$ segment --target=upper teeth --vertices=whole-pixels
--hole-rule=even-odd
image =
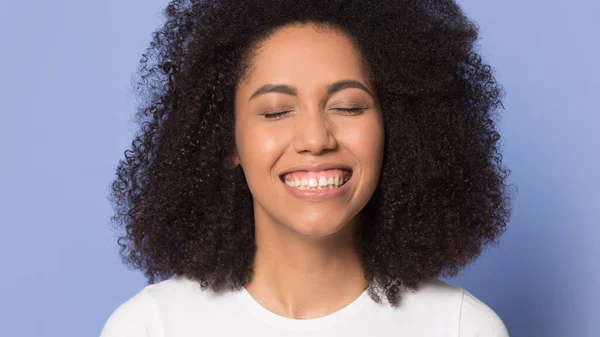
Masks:
[[[321,188],[323,187],[336,188],[344,184],[349,178],[345,178],[341,176],[333,177],[328,178],[324,177],[320,177],[319,179],[315,178],[308,178],[299,179],[297,178],[293,180],[284,180],[287,185],[301,189],[310,188]]]

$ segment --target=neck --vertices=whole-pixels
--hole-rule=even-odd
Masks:
[[[244,287],[264,307],[281,316],[299,319],[307,319],[325,316],[341,309],[351,303],[363,292],[367,285],[359,255],[354,244],[355,225],[349,224],[337,233],[325,237],[311,238],[293,232],[284,226],[272,225],[268,222],[256,221],[255,232],[257,248],[254,261],[252,281]]]

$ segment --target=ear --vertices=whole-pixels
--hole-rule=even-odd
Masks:
[[[235,149],[233,154],[225,158],[223,165],[225,168],[229,169],[233,169],[237,167],[240,163],[239,156],[237,152],[237,149]]]

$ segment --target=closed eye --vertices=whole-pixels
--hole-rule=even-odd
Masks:
[[[262,113],[261,115],[266,119],[271,120],[275,120],[279,119],[283,117],[288,113],[292,111],[291,110],[289,111],[285,111],[273,113]]]
[[[340,111],[347,114],[353,115],[362,114],[366,108],[359,107],[361,108],[333,108],[330,110]],[[291,110],[289,111],[284,111],[272,113],[262,113],[263,118],[267,119],[268,120],[277,120],[284,117],[284,116],[290,112],[291,112]]]
[[[334,108],[331,110],[341,111],[350,114],[359,114],[363,112],[367,108]]]

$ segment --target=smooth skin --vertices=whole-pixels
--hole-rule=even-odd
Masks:
[[[236,151],[234,163],[241,165],[253,197],[257,250],[255,258],[253,279],[245,288],[264,308],[284,317],[306,319],[325,316],[341,309],[356,299],[367,286],[359,256],[355,248],[353,236],[359,223],[359,214],[373,195],[380,177],[383,158],[384,137],[383,120],[376,94],[350,40],[343,34],[332,29],[318,30],[310,24],[284,26],[262,41],[250,62],[250,73],[237,85],[235,100],[235,129]],[[300,199],[290,193],[280,178],[281,174],[300,164],[317,164],[333,163],[350,166],[353,172],[346,192],[335,198],[323,200]],[[275,89],[264,85],[287,85]]]

